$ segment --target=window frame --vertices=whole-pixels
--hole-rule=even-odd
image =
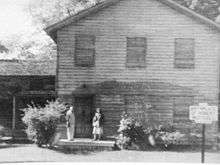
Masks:
[[[74,59],[74,63],[76,67],[94,67],[95,65],[95,56],[96,52],[95,47],[96,49],[95,45],[96,41],[96,37],[95,35],[85,34],[78,34],[76,35],[75,36],[75,44]],[[80,51],[92,51],[92,60],[90,64],[84,64],[84,65],[79,62],[78,59],[77,52]],[[87,37],[89,37],[87,38],[91,37],[93,41],[93,43],[91,47],[83,47],[80,45],[79,44],[81,41],[78,42],[78,39],[85,37],[83,38]],[[90,57],[89,55],[88,57]]]
[[[193,95],[177,95],[179,96],[174,96],[172,99],[173,113],[172,111],[173,119],[173,123],[176,124],[180,123],[181,122],[191,122],[191,120],[189,118],[190,113],[189,109],[189,105],[190,106],[194,104],[194,99],[195,99]],[[184,107],[186,111],[182,112],[184,111],[177,111],[180,110],[176,108],[179,106],[183,106],[184,104]],[[179,100],[184,101],[184,103],[180,104],[177,103]],[[182,99],[187,99],[191,101],[187,102],[186,102],[187,101]],[[183,118],[179,119],[182,114]]]
[[[195,39],[193,38],[175,38],[175,43],[174,47],[175,45],[174,60],[174,68],[179,69],[195,69]],[[178,55],[178,40],[188,40],[193,42],[189,45],[193,45],[192,48],[192,57],[178,57],[181,55]],[[182,61],[182,65],[181,63]],[[178,61],[180,62],[177,62]]]
[[[146,68],[146,64],[147,48],[147,38],[145,37],[126,37],[126,67],[129,68]],[[133,51],[131,50],[136,51],[140,53],[142,51],[144,52],[144,57],[141,57],[145,60],[142,63],[138,62],[140,63],[136,62],[130,62],[129,59],[129,54],[130,52],[128,51]],[[130,42],[129,39],[144,39],[144,43],[141,47],[140,44],[139,46],[137,45],[133,46],[129,45],[131,44],[131,40]],[[142,49],[141,51],[140,48]],[[136,42],[135,44],[137,44]]]

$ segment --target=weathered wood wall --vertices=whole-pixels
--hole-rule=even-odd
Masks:
[[[71,93],[83,84],[92,84],[107,81],[115,80],[125,82],[146,82],[172,84],[192,89],[196,95],[192,97],[195,105],[199,102],[208,102],[209,104],[218,105],[219,79],[219,71],[220,37],[219,32],[206,25],[186,16],[155,0],[127,0],[118,3],[83,19],[76,23],[65,27],[57,32],[58,56],[58,70],[57,74],[58,78],[57,90],[60,97],[65,96],[69,96],[69,102],[72,98]],[[75,36],[80,34],[94,35],[96,37],[95,44],[95,63],[94,67],[76,67],[74,64],[75,40]],[[147,37],[146,64],[146,68],[126,68],[126,37]],[[191,69],[180,69],[174,67],[175,43],[175,38],[193,38],[195,41],[195,66]],[[154,104],[158,107],[159,111],[167,115],[158,115],[159,113],[152,113],[160,119],[166,120],[170,120],[171,116],[169,115],[170,109],[168,111],[164,106],[160,107],[160,102],[172,107],[172,112],[178,99],[174,104],[170,98],[166,98],[166,85],[163,90],[157,89],[150,91],[150,95],[156,96],[153,100]],[[168,87],[167,91],[179,97],[185,97],[185,94],[181,94],[178,90],[170,90]],[[217,124],[215,123],[207,130],[212,132],[217,130]],[[118,113],[114,111],[111,113],[109,108],[109,112],[112,116]],[[181,118],[181,113],[175,115]],[[182,103],[178,105],[181,109]],[[108,103],[113,107],[115,105]],[[106,106],[104,104],[99,106]]]
[[[20,136],[21,128],[23,129],[24,125],[21,120],[21,113],[20,109],[25,107],[33,101],[38,105],[35,101],[37,100],[45,103],[47,99],[51,100],[55,98],[55,76],[51,75],[45,76],[39,76],[35,75],[29,76],[12,76],[8,75],[10,76],[0,76],[0,134],[5,135],[3,134],[10,136],[11,134],[13,114],[13,96],[15,96],[15,100],[16,112],[14,118],[15,116],[15,125],[18,136]],[[41,93],[41,95],[38,94]]]

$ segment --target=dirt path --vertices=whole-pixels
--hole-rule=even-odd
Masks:
[[[39,148],[34,145],[19,145],[12,147],[0,148],[0,162],[71,162],[69,161],[76,162],[116,162],[128,162],[126,161],[133,162],[169,162],[200,163],[200,152],[153,152],[131,151],[116,151],[106,152],[108,151],[100,152],[84,153],[66,154],[57,151]],[[206,153],[206,163],[220,163],[220,153]]]

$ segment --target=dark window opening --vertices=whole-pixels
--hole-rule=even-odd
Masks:
[[[34,79],[30,81],[30,90],[33,91],[43,90],[44,88],[44,83],[42,79]]]
[[[91,67],[95,65],[95,36],[91,35],[77,35],[75,38],[75,64],[76,66],[85,67]]]
[[[127,58],[126,63],[127,67],[138,67],[143,68],[141,67],[146,67],[146,38],[142,37],[129,38],[128,36],[127,41]]]
[[[181,96],[173,98],[173,122],[176,123],[183,122],[187,122],[191,121],[189,119],[189,108],[192,104],[193,106],[193,97],[187,96]]]
[[[194,39],[188,38],[178,38],[176,39],[175,40],[175,53],[174,66],[175,68],[188,69],[193,69],[195,66],[195,59],[194,61],[195,56],[195,52],[194,47],[195,47],[195,43]]]

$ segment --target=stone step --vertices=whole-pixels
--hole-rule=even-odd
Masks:
[[[102,140],[98,141],[94,141],[91,139],[90,139],[77,138],[72,141],[70,141],[66,139],[60,139],[57,144],[59,146],[66,149],[70,149],[75,150],[73,149],[80,150],[109,150],[113,150],[115,147],[115,141],[106,141]]]

